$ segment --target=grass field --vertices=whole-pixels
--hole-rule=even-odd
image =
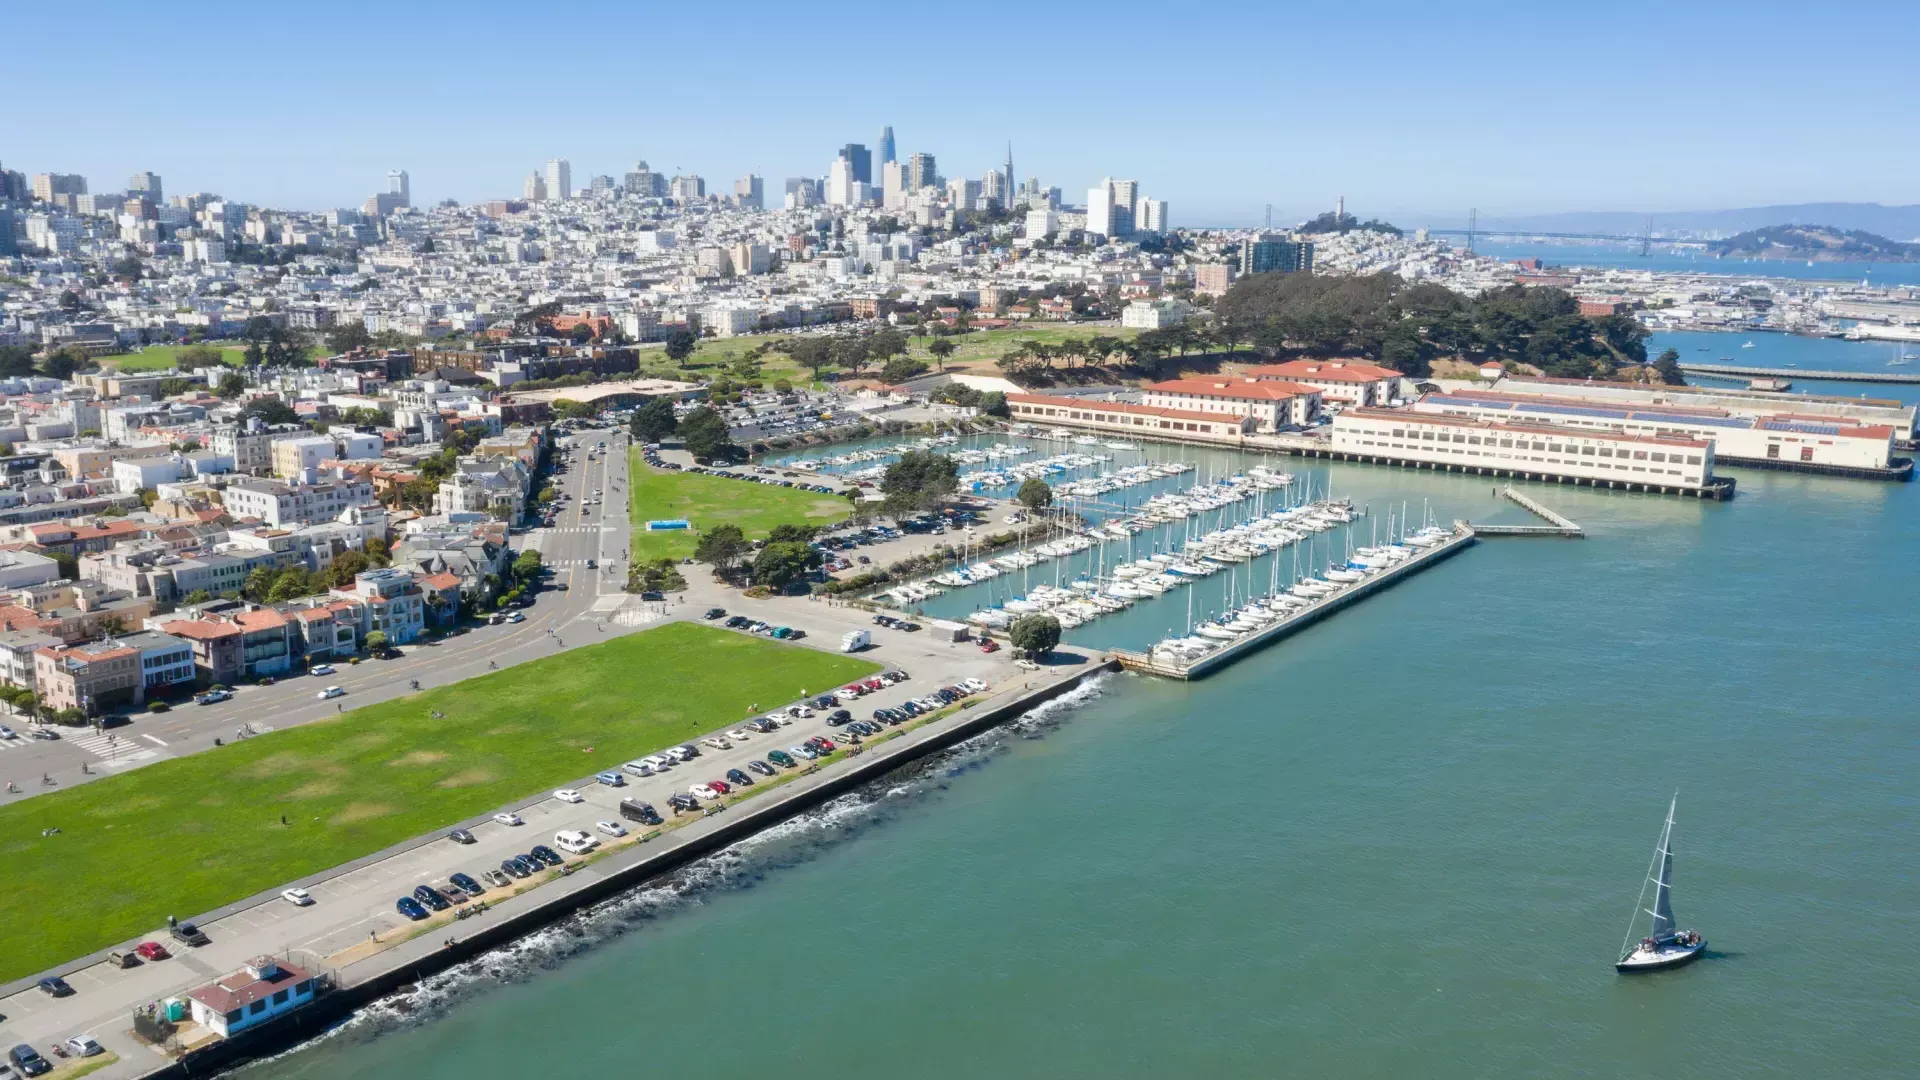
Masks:
[[[747,716],[750,703],[772,706],[879,669],[869,662],[687,623],[675,623],[390,702],[0,807],[0,980],[11,980],[162,926],[166,915],[190,916],[666,747]]]
[[[635,529],[632,535],[634,559],[691,556],[698,537],[696,532],[681,531],[648,533],[643,529],[647,520],[689,519],[698,531],[722,524],[737,524],[750,539],[764,537],[774,526],[782,524],[834,524],[848,517],[851,509],[845,498],[703,475],[657,470],[645,464],[638,449],[630,451],[630,513]]]
[[[163,345],[151,345],[135,353],[99,357],[101,363],[128,372],[166,370],[177,366],[176,355],[187,346]],[[243,363],[244,348],[236,347],[220,347],[221,359],[227,365],[237,367]]]

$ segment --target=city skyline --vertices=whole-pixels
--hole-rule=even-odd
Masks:
[[[642,156],[670,174],[697,173],[717,183],[744,175],[823,176],[834,149],[893,127],[899,160],[930,152],[955,176],[979,177],[999,166],[1009,140],[1020,148],[1022,171],[1072,194],[1107,176],[1131,176],[1178,207],[1182,224],[1257,224],[1267,202],[1294,214],[1346,195],[1350,205],[1420,223],[1420,216],[1595,210],[1682,210],[1810,201],[1920,202],[1920,149],[1895,137],[1920,86],[1901,53],[1920,31],[1920,13],[1893,3],[1860,5],[1859,18],[1878,29],[1837,56],[1800,56],[1793,79],[1754,78],[1755,57],[1797,56],[1808,26],[1783,4],[1741,9],[1695,2],[1595,22],[1578,12],[1531,11],[1522,17],[1388,5],[1396,33],[1341,45],[1337,12],[1224,9],[1188,13],[1197,26],[1310,43],[1272,71],[1253,64],[1224,75],[1217,95],[1115,95],[1106,107],[1069,105],[1087,81],[1113,75],[1108,57],[1126,54],[1137,19],[1083,20],[1087,49],[1052,53],[1038,66],[1020,50],[988,51],[973,79],[1012,84],[1049,107],[1001,111],[987,124],[953,113],[941,80],[916,80],[874,105],[870,95],[823,96],[805,109],[771,108],[767,84],[711,87],[684,98],[672,89],[699,57],[660,56],[655,78],[636,86],[612,68],[572,71],[564,98],[527,95],[510,80],[474,80],[473,58],[490,44],[488,8],[427,5],[382,13],[385,36],[435,40],[436,47],[397,67],[377,50],[340,50],[325,94],[296,83],[255,85],[242,95],[221,79],[175,82],[167,99],[180,124],[73,125],[71,115],[113,115],[123,104],[110,80],[73,79],[46,50],[16,55],[17,75],[62,86],[57,107],[15,111],[0,156],[13,169],[118,178],[151,169],[174,191],[210,190],[252,204],[311,209],[357,204],[394,168],[410,172],[416,204],[515,197],[529,171],[562,156],[584,177],[621,174]],[[779,49],[858,50],[885,40],[878,27],[798,27],[774,43],[737,45],[748,70],[776,70]],[[149,63],[151,45],[108,5],[89,42],[101,70]],[[23,41],[57,34],[64,18],[56,9],[22,9],[11,21]],[[648,12],[650,34],[698,36],[699,14]],[[263,37],[299,30],[310,13],[249,11]],[[642,15],[588,4],[583,17],[614,37]],[[208,114],[249,138],[180,139],[181,128]],[[176,17],[217,19],[228,5],[196,0]],[[1783,153],[1812,132],[1835,154]]]

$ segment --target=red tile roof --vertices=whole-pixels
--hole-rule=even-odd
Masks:
[[[1150,384],[1142,389],[1149,393],[1233,398],[1251,400],[1279,401],[1298,396],[1320,394],[1320,388],[1299,383],[1280,380],[1209,378],[1185,378]]]
[[[275,974],[269,979],[256,979],[245,969],[227,976],[208,986],[197,988],[188,992],[189,997],[222,1014],[233,1012],[311,978],[306,969],[274,960]]]
[[[1395,370],[1358,361],[1333,360],[1325,361],[1303,359],[1268,365],[1261,365],[1246,369],[1245,374],[1258,378],[1271,378],[1333,382],[1368,382],[1400,377],[1404,374]]]

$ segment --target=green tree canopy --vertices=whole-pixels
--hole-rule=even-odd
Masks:
[[[755,558],[752,571],[754,583],[779,591],[783,590],[812,567],[820,564],[821,555],[805,544],[797,542],[773,542],[765,545]]]
[[[738,525],[723,524],[704,531],[696,543],[693,557],[721,569],[729,568],[752,549]]]
[[[731,440],[727,424],[714,409],[702,405],[688,413],[678,425],[686,449],[699,461],[719,461],[730,460],[737,450]]]
[[[1049,485],[1044,481],[1036,477],[1023,481],[1016,494],[1016,501],[1031,510],[1045,509],[1053,503],[1053,494]]]
[[[886,511],[897,516],[937,508],[958,490],[958,467],[950,456],[929,451],[910,451],[887,468],[879,487],[886,497]]]
[[[1061,625],[1056,617],[1042,614],[1029,614],[1016,619],[1009,628],[1009,638],[1016,648],[1035,658],[1045,658],[1059,644],[1061,637]]]
[[[691,356],[698,344],[698,338],[689,330],[682,328],[670,334],[665,344],[666,355],[678,365]]]
[[[645,443],[658,443],[674,433],[678,422],[675,415],[672,399],[667,397],[650,397],[637,408],[630,423],[630,432],[635,439]]]

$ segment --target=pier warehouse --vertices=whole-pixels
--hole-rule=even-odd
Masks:
[[[1149,406],[1204,413],[1222,413],[1251,418],[1257,431],[1272,432],[1291,427],[1306,427],[1321,411],[1322,391],[1315,387],[1283,380],[1246,378],[1211,377],[1179,379],[1150,384],[1143,388],[1143,402]]]
[[[1059,396],[1016,394],[1005,395],[1012,417],[1019,421],[1062,424],[1137,435],[1195,435],[1238,441],[1255,423],[1245,415],[1214,413]]]
[[[1890,469],[1894,429],[1887,426],[1862,427],[1817,416],[1783,413],[1765,416],[1738,416],[1719,409],[1648,406],[1608,407],[1577,399],[1474,391],[1426,395],[1412,407],[1417,411],[1512,423],[1546,423],[1573,428],[1712,441],[1716,458],[1721,464],[1805,468],[1809,471],[1848,473],[1869,476]]]
[[[1858,427],[1891,426],[1897,441],[1910,442],[1915,437],[1917,406],[1890,399],[1801,394],[1782,395],[1776,392],[1692,386],[1652,386],[1625,382],[1508,376],[1491,389],[1508,394],[1566,398],[1615,407],[1662,406],[1689,411],[1722,410],[1733,415],[1759,417],[1790,413]]]
[[[1330,448],[1335,455],[1392,464],[1430,465],[1451,470],[1583,482],[1593,485],[1717,497],[1728,484],[1714,480],[1712,443],[1704,440],[1613,432],[1574,430],[1546,423],[1490,421],[1439,413],[1376,409],[1350,409],[1334,418]]]

